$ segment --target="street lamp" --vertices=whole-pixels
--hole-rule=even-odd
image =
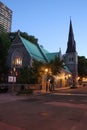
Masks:
[[[45,68],[45,88],[47,93],[48,89],[48,85],[47,78],[48,74],[47,76],[48,70],[48,68]]]
[[[48,68],[45,68],[45,72],[47,75],[48,71]]]

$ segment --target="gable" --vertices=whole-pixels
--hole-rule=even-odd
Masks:
[[[18,34],[13,41],[12,44],[21,44],[21,41]]]

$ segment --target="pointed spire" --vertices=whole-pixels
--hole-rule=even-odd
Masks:
[[[61,48],[59,48],[59,59],[62,60],[62,57]]]
[[[69,31],[68,40],[66,53],[72,52],[76,52],[76,47],[74,38],[74,34],[73,31],[71,17],[70,19],[70,24]]]
[[[71,36],[72,40],[74,40],[74,34],[73,33],[72,22],[70,18],[70,22],[69,35],[69,39]]]

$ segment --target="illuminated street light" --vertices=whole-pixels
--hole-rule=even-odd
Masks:
[[[46,74],[48,72],[48,68],[46,68],[45,70]]]

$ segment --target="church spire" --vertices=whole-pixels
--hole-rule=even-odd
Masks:
[[[75,43],[73,31],[71,18],[70,17],[70,22],[69,33],[68,37],[67,48],[66,53],[75,52],[76,52],[76,43]]]

